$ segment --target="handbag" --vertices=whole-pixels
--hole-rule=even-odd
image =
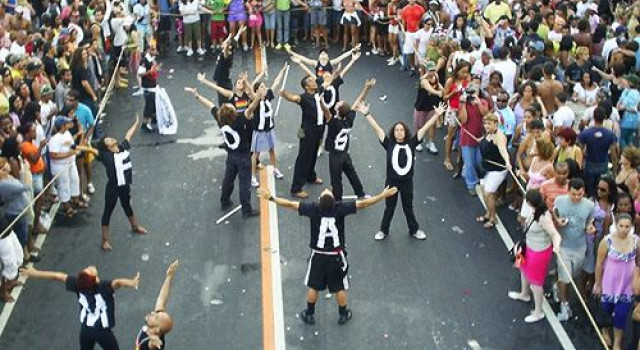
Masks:
[[[532,224],[533,224],[534,220],[532,219],[525,229],[524,232],[524,238],[514,243],[512,247],[508,252],[511,262],[515,264],[516,267],[519,267],[524,261],[526,249],[526,235]]]

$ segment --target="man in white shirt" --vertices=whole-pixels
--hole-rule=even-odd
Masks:
[[[566,104],[568,96],[565,92],[559,92],[555,97],[555,102],[558,107],[552,118],[553,124],[553,131],[556,136],[560,129],[568,127],[571,128],[576,119],[574,111],[569,107]]]
[[[502,73],[503,80],[502,85],[503,89],[508,92],[511,97],[514,93],[515,89],[515,85],[517,70],[517,65],[509,57],[509,49],[506,47],[501,47],[498,51],[498,58],[492,63],[493,69],[489,74],[494,71],[498,71]]]
[[[26,52],[25,45],[27,41],[27,34],[24,30],[20,30],[17,34],[16,39],[11,45],[9,50],[10,54],[15,55],[21,56],[26,55]]]
[[[489,83],[489,79],[490,75],[495,69],[493,65],[493,55],[491,49],[486,49],[481,51],[480,55],[480,59],[476,60],[472,68],[472,75],[481,77],[481,88],[485,90]]]

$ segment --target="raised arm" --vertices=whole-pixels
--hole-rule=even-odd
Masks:
[[[114,279],[111,284],[111,287],[115,290],[116,290],[122,287],[125,287],[138,290],[140,278],[140,274],[138,271],[135,276],[133,278],[129,279],[122,278],[120,279]]]
[[[363,89],[354,102],[352,106],[355,106],[365,101],[368,94],[372,87],[376,85],[376,80],[375,78],[371,78],[366,81],[364,85]]]
[[[291,56],[292,60],[293,61],[297,60],[301,63],[308,65],[315,66],[318,62],[300,54],[295,52],[289,48],[288,50],[287,48],[287,53]]]
[[[361,200],[356,200],[356,208],[361,209],[368,207],[377,203],[383,199],[391,197],[397,193],[397,187],[392,187],[386,186],[383,191],[372,197]]]
[[[136,114],[136,116],[135,120],[133,124],[128,130],[125,135],[124,139],[129,142],[131,142],[132,139],[139,127],[140,123],[140,119],[138,114]]]
[[[309,69],[309,67],[303,63],[300,59],[294,57],[293,59],[292,57],[292,62],[296,63],[303,71],[307,75],[315,77],[315,73]]]
[[[269,189],[265,187],[266,188],[261,188],[257,190],[258,197],[273,202],[277,205],[287,209],[298,211],[299,210],[300,202],[296,201],[293,201],[286,199],[273,196],[272,195]]]
[[[279,94],[285,99],[290,102],[298,103],[302,100],[301,99],[300,95],[289,92],[285,90],[281,90]]]
[[[336,65],[351,56],[352,53],[360,50],[360,44],[357,44],[355,47],[350,50],[344,52],[344,53],[337,57],[331,60],[330,59],[330,63],[333,65]]]
[[[259,93],[257,93],[247,108],[244,113],[246,119],[252,120],[254,113],[260,102],[264,96],[263,94]]]
[[[361,51],[356,51],[358,52],[352,52],[351,57],[351,59],[345,67],[339,72],[339,77],[344,78],[349,70],[354,64],[361,56]]]
[[[210,100],[198,94],[197,89],[188,87],[184,87],[185,91],[192,94],[196,99],[199,102],[203,105],[209,110],[215,106],[215,104]]]
[[[154,310],[155,311],[165,310],[167,302],[169,297],[171,285],[174,278],[175,272],[179,266],[179,262],[180,261],[176,260],[169,266],[166,272],[166,276],[157,298]]]
[[[230,98],[233,96],[233,92],[217,85],[217,84],[206,79],[205,75],[202,73],[198,73],[197,76],[197,80],[206,86],[214,90],[219,93],[226,98]]]
[[[360,113],[364,115],[367,121],[373,130],[375,134],[378,138],[380,142],[383,142],[385,137],[385,133],[383,129],[379,125],[375,119],[371,114],[369,110],[369,105],[365,105],[364,103],[360,103],[355,106],[355,110]]]
[[[446,104],[442,101],[436,109],[435,108],[435,113],[433,117],[428,120],[417,132],[417,136],[418,140],[422,140],[425,137],[428,130],[435,125],[440,116],[444,114],[446,110]]]
[[[271,90],[276,91],[278,86],[282,81],[283,78],[286,71],[289,66],[288,63],[285,62],[285,63],[273,81],[271,86]]]
[[[30,278],[30,277],[34,278],[50,280],[57,281],[65,283],[67,280],[68,276],[66,273],[51,271],[40,271],[33,267],[25,267],[20,269],[20,275],[26,278]]]

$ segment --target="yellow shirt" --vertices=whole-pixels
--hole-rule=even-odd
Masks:
[[[23,75],[21,71],[15,69],[12,69],[10,70],[13,81],[18,81],[23,79]]]
[[[540,24],[538,29],[537,33],[543,40],[547,40],[548,39],[549,27],[545,24]]]
[[[9,112],[9,102],[5,94],[4,93],[0,93],[0,115],[8,114]]]
[[[510,19],[512,18],[511,9],[509,5],[504,0],[500,5],[496,5],[495,2],[490,3],[485,9],[483,15],[486,18],[493,24],[495,24],[498,22],[499,18],[505,15]]]

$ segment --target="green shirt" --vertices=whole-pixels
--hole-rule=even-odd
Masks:
[[[287,11],[290,9],[291,5],[291,0],[276,0],[276,10],[281,11]]]
[[[207,7],[213,11],[214,13],[211,18],[214,21],[224,21],[225,17],[223,12],[226,7],[224,0],[206,0],[205,5]]]

